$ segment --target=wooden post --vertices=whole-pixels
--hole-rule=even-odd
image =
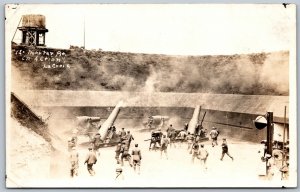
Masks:
[[[272,155],[273,143],[273,136],[274,132],[273,121],[273,112],[268,112],[267,115],[267,153],[271,155]]]

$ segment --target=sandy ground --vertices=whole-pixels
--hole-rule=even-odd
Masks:
[[[10,128],[7,132],[6,154],[7,156],[6,166],[7,182],[7,186],[15,186],[17,187],[27,185],[26,180],[32,178],[30,179],[39,178],[49,178],[50,170],[50,165],[51,161],[50,157],[51,153],[51,147],[48,142],[39,135],[18,123],[16,120],[12,119]]]
[[[175,147],[169,147],[168,155],[170,159],[160,158],[160,151],[148,151],[149,141],[143,141],[149,138],[150,133],[133,132],[135,139],[131,145],[131,150],[136,142],[138,143],[142,152],[141,175],[135,173],[133,169],[129,165],[127,161],[123,167],[124,180],[115,180],[116,173],[115,172],[116,168],[121,167],[116,162],[114,158],[115,154],[115,147],[103,148],[99,150],[101,154],[94,168],[96,172],[96,176],[90,176],[84,164],[84,160],[88,151],[86,148],[78,148],[80,158],[79,167],[79,176],[74,178],[69,177],[69,163],[67,158],[61,154],[52,154],[51,179],[33,178],[26,181],[26,187],[222,187],[242,186],[246,187],[263,186],[282,186],[279,174],[275,174],[271,181],[262,179],[257,175],[261,172],[262,165],[259,159],[258,150],[262,147],[258,144],[255,144],[228,139],[229,149],[230,154],[234,157],[234,162],[227,156],[220,162],[221,150],[221,146],[212,147],[210,141],[204,142],[206,148],[209,153],[207,164],[208,169],[206,170],[202,167],[199,160],[195,160],[194,164],[192,164],[190,155],[185,144]],[[84,140],[80,137],[79,142]]]

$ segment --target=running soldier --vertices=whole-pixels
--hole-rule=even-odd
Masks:
[[[131,141],[135,139],[134,138],[130,132],[131,131],[127,131],[126,139],[128,142],[128,148],[130,148]]]
[[[124,166],[124,159],[129,162],[130,166],[132,167],[131,159],[131,155],[129,154],[129,150],[128,145],[124,142],[122,142],[121,151],[121,155],[122,153],[121,158],[121,166]]]
[[[101,136],[98,132],[94,137],[92,141],[93,149],[97,154],[99,157],[100,155],[99,149],[101,145],[103,142],[101,139]]]
[[[119,142],[116,147],[115,154],[116,152],[115,159],[117,160],[117,164],[120,164],[121,163],[120,160],[121,149],[122,145],[121,142]]]
[[[226,140],[226,138],[223,138],[223,142],[221,146],[222,146],[222,155],[220,159],[222,161],[225,154],[227,154],[232,160],[233,162],[234,158],[229,154],[228,150],[228,146]]]
[[[188,146],[187,150],[190,150],[194,140],[194,137],[192,133],[191,135],[189,131],[188,134],[186,137],[187,142]]]
[[[217,140],[219,133],[216,129],[217,128],[213,127],[210,133],[210,134],[212,141],[212,147],[215,147],[213,146],[218,145]]]
[[[79,163],[78,165],[79,161],[79,156],[78,152],[77,152],[75,147],[73,147],[71,152],[70,154],[70,158],[71,166],[70,173],[71,177],[78,176],[78,171]]]
[[[95,152],[94,152],[92,147],[89,147],[89,152],[85,161],[84,164],[87,164],[87,169],[91,176],[94,176],[95,174],[95,172],[93,168],[93,165],[96,164],[97,160],[97,158],[95,154]]]
[[[138,167],[138,174],[140,174],[140,167],[142,158],[140,149],[138,148],[138,144],[135,144],[135,148],[132,150],[133,162],[134,170],[136,173],[136,167]]]
[[[209,154],[206,149],[205,149],[203,144],[201,144],[200,147],[198,157],[200,160],[200,162],[203,168],[206,170],[207,168],[206,164],[207,158],[209,155]]]
[[[194,159],[197,158],[198,158],[199,152],[199,144],[197,139],[192,146],[192,150],[191,148],[190,154],[192,154],[192,163],[194,163]]]
[[[169,138],[166,137],[166,135],[163,135],[163,138],[161,142],[161,157],[162,159],[162,155],[163,151],[166,156],[166,159],[168,159],[168,156],[167,151],[168,145],[170,142]]]

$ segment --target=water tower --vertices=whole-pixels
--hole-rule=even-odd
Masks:
[[[46,29],[46,24],[45,26],[46,21],[45,16],[41,15],[23,15],[22,18],[22,26],[18,27],[19,30],[22,31],[22,40],[21,44],[23,45],[34,46],[45,46],[45,35],[47,31],[48,33],[48,29]]]

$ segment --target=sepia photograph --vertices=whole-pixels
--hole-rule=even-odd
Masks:
[[[278,4],[5,4],[6,129],[6,188],[184,188],[297,187],[296,62],[296,4]]]

